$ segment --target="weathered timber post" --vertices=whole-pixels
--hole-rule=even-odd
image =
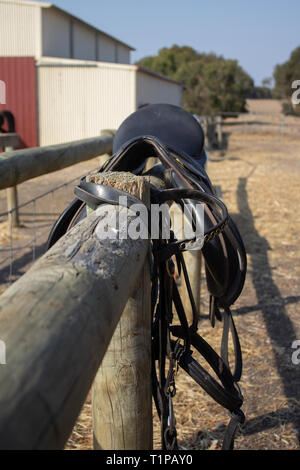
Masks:
[[[199,319],[200,315],[201,288],[201,275],[202,259],[202,255],[200,250],[193,251],[188,251],[184,253],[184,258],[186,265],[189,277],[191,288],[193,295]],[[179,289],[182,296],[183,304],[188,315],[187,316],[190,323],[192,320],[192,311],[190,302],[186,286]],[[182,284],[184,284],[184,277],[182,273]]]
[[[1,339],[6,346],[6,365],[0,367],[0,449],[59,449],[64,447],[87,395],[128,299],[133,296],[137,285],[144,273],[144,264],[148,263],[149,239],[123,239],[118,232],[115,239],[103,239],[100,230],[104,215],[97,210],[80,222],[65,235],[23,276],[0,296],[0,327]],[[118,216],[124,215],[127,226],[135,219],[125,208],[106,205],[107,209],[115,207]],[[143,194],[146,184],[132,175],[131,185],[140,187]],[[141,419],[140,426],[145,425]]]
[[[93,384],[92,399],[94,449],[111,450],[148,450],[153,448],[152,437],[152,407],[151,374],[151,291],[149,263],[145,263],[139,278],[139,282],[134,293],[128,301]],[[149,208],[150,200],[149,186],[142,177],[138,177],[125,173],[115,173],[91,174],[86,180],[107,185],[127,192],[141,200]],[[122,282],[128,282],[125,277]]]
[[[12,186],[7,189],[7,206],[9,213],[9,223],[10,227],[18,227],[19,225],[18,199],[17,192],[17,186]],[[6,133],[4,134],[0,134],[0,148],[4,148],[4,152],[10,152],[19,145],[19,135],[16,133]]]
[[[217,144],[219,149],[222,148],[223,143],[222,126],[222,117],[220,116],[216,116],[216,128],[217,140]]]
[[[7,209],[9,213],[9,223],[10,227],[18,227],[20,224],[19,219],[18,200],[17,187],[15,186],[11,186],[13,187],[7,188]],[[9,152],[13,150],[13,147],[5,147],[5,152]]]
[[[217,137],[216,130],[216,122],[215,117],[208,116],[207,121],[207,136],[206,134],[207,140],[207,145],[208,149],[212,150],[218,147]]]

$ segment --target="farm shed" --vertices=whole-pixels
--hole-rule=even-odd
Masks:
[[[39,108],[39,145],[47,145],[87,137],[99,135],[101,129],[116,129],[126,117],[142,105],[162,102],[180,105],[181,101],[181,85],[158,75],[153,75],[134,65],[123,65],[108,63],[87,63],[62,60],[58,61],[43,59],[37,63],[38,98]]]
[[[51,145],[99,135],[101,129],[116,129],[126,117],[142,105],[159,102],[180,105],[182,89],[181,84],[159,75],[153,74],[139,66],[109,63],[53,58],[43,58],[39,60],[25,57],[0,57],[0,79],[6,83],[6,104],[0,104],[0,110],[8,109],[14,114],[16,121],[16,130],[20,136],[23,147],[31,147],[39,145]]]
[[[130,63],[130,54],[132,47],[100,30],[50,3],[39,2],[26,0],[0,0],[0,56],[31,56],[37,58],[45,56],[86,60],[92,60],[105,62]]]
[[[143,105],[160,102],[181,105],[182,85],[178,82],[135,65],[130,65],[130,53],[133,48],[49,3],[19,0],[0,0],[0,80],[6,84],[6,104],[0,104],[0,110],[8,109],[15,115],[16,131],[20,135],[22,147],[56,144],[99,135],[101,129],[116,129],[127,116]]]

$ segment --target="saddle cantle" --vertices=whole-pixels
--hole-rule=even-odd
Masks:
[[[228,215],[226,207],[214,194],[213,187],[204,168],[206,157],[203,132],[199,123],[191,114],[176,106],[165,104],[154,104],[137,111],[128,117],[116,132],[113,145],[113,156],[101,167],[100,172],[115,171],[127,171],[140,175],[155,175],[162,179],[167,189],[160,191],[152,188],[152,201],[163,202],[173,200],[182,207],[189,206],[191,219],[198,216],[197,201],[204,203],[204,217],[199,219],[203,225],[204,243],[201,249],[205,263],[207,285],[210,296],[210,317],[213,327],[216,318],[223,321],[223,333],[220,357],[197,332],[197,314],[195,310],[191,293],[189,292],[193,313],[193,324],[188,325],[175,281],[172,277],[166,274],[171,256],[175,255],[178,265],[182,266],[186,283],[189,291],[189,283],[183,258],[182,251],[195,248],[196,240],[173,241],[163,244],[153,241],[153,254],[157,269],[156,282],[161,286],[158,290],[159,301],[154,295],[151,305],[155,306],[153,329],[153,367],[152,371],[153,393],[164,431],[168,428],[169,411],[168,404],[170,397],[166,395],[164,385],[156,377],[155,367],[158,351],[165,351],[165,344],[158,341],[167,341],[167,333],[178,338],[176,342],[169,337],[169,348],[181,367],[185,370],[220,404],[231,412],[232,417],[225,436],[223,448],[232,448],[235,429],[245,418],[240,409],[243,399],[237,383],[240,379],[242,370],[242,357],[238,337],[230,310],[231,306],[241,293],[245,279],[247,262],[244,245],[236,225]],[[106,192],[105,186],[99,187],[93,183],[87,183],[84,178],[74,192],[79,197],[73,201],[60,217],[52,229],[48,241],[48,247],[52,246],[64,233],[86,215],[86,203],[96,205],[106,200],[111,202],[114,197],[112,190]],[[192,356],[190,345],[194,347],[210,365],[219,379],[221,386]],[[163,310],[162,306],[172,305],[172,301],[176,309],[181,326],[166,324],[167,318],[172,317],[172,313]],[[228,359],[228,341],[229,329],[233,338],[235,358],[235,369],[232,373]],[[166,448],[174,448],[176,439],[165,433],[162,439]],[[145,163],[149,157],[155,157],[161,162],[146,172]],[[162,377],[164,374],[164,363],[160,363]],[[180,344],[179,339],[184,340],[184,345]],[[165,301],[168,297],[171,303]],[[164,331],[163,337],[159,332]]]

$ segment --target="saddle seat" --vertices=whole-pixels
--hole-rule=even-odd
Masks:
[[[115,134],[113,145],[113,154],[117,153],[128,142],[133,139],[144,136],[153,136],[165,145],[184,153],[191,157],[200,164],[204,163],[206,159],[205,153],[203,153],[204,143],[204,136],[202,128],[196,119],[189,113],[177,106],[166,104],[153,104],[138,110],[125,119]],[[131,171],[140,167],[151,154],[151,148],[141,141],[135,148],[134,158],[127,158],[119,164],[119,171]]]

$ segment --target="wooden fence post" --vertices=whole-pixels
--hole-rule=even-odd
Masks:
[[[188,251],[184,253],[184,257],[187,268],[188,273],[192,291],[199,320],[200,314],[201,286],[201,277],[202,259],[202,255],[200,249],[195,251]],[[192,318],[191,316],[192,314],[191,305],[186,287],[184,286],[184,290],[181,286],[180,290],[183,300],[183,304],[187,313],[189,313],[188,318],[191,323]],[[183,273],[182,275],[182,283],[184,284]]]
[[[220,116],[216,116],[216,126],[217,142],[219,150],[221,148],[222,148],[223,143],[222,128],[222,117]]]
[[[17,192],[17,186],[12,186],[7,189],[7,205],[8,211],[13,211],[9,213],[9,223],[10,227],[18,227],[19,225],[18,199]],[[10,152],[19,145],[19,135],[16,133],[7,133],[1,134],[0,132],[0,147],[6,152]]]
[[[128,301],[122,315],[93,384],[92,401],[94,448],[105,450],[148,450],[153,448],[152,427],[151,357],[151,289],[149,263],[145,263],[136,291]],[[138,177],[125,173],[113,173],[108,172],[87,177],[87,181],[108,185],[127,192],[143,201],[147,207],[150,203],[149,187],[142,186],[138,183]]]
[[[0,367],[0,449],[62,449],[69,436],[103,358],[128,299],[133,296],[146,262],[148,266],[149,239],[123,239],[116,228],[116,239],[102,239],[103,214],[97,209],[77,224],[34,264],[30,270],[0,296],[0,325],[1,339],[6,345],[6,365]],[[107,206],[107,208],[116,209],[116,217],[125,217],[125,223],[128,227],[136,218],[122,206]],[[132,186],[137,185],[142,193],[147,185],[143,178],[130,175]],[[136,332],[133,327],[127,340],[134,342]],[[139,424],[139,433],[143,432],[144,423],[142,415]],[[139,359],[140,349],[133,349],[135,360]],[[150,295],[145,294],[145,303],[150,302]],[[147,339],[148,343],[144,345],[146,351],[151,341]],[[146,380],[151,380],[148,368]],[[150,393],[139,400],[146,400]],[[145,376],[136,378],[143,381]],[[141,334],[141,344],[145,337]]]
[[[7,209],[9,212],[9,225],[12,227],[19,227],[20,223],[19,222],[19,217],[18,200],[17,187],[15,186],[11,186],[13,187],[7,188]],[[5,152],[9,152],[13,150],[13,147],[5,147]]]

